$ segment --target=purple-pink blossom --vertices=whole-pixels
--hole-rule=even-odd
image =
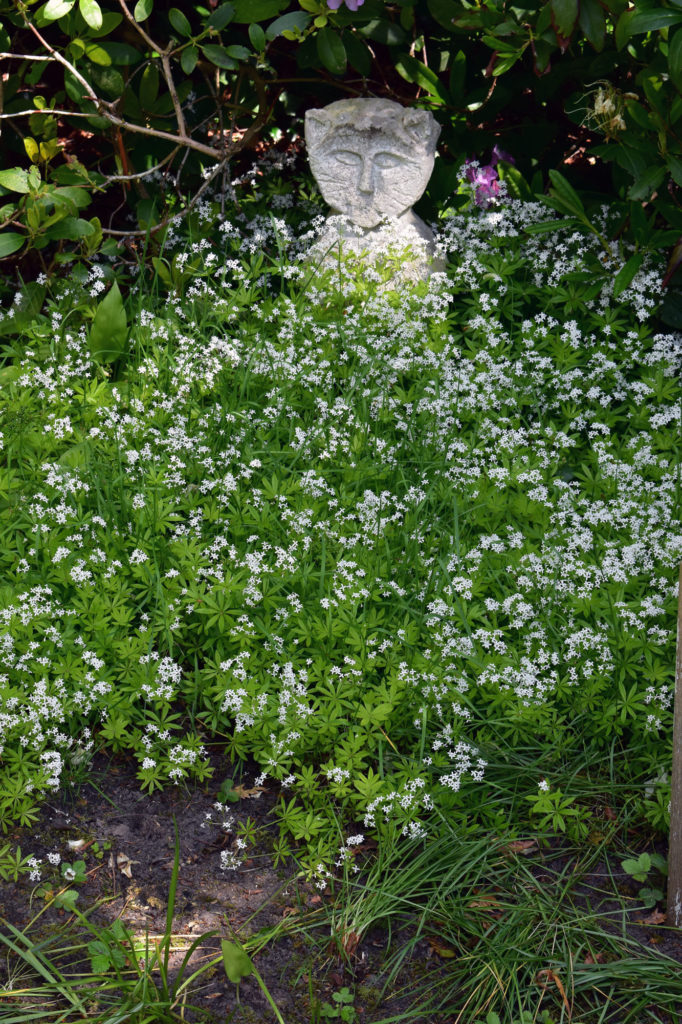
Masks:
[[[327,5],[330,10],[338,10],[340,7],[343,1],[346,5],[351,12],[357,12],[364,2],[364,0],[327,0]]]
[[[473,162],[467,162],[465,169],[465,179],[475,187],[475,203],[480,206],[487,206],[491,198],[495,197],[499,192],[499,184],[497,170],[491,165],[482,167]]]
[[[491,199],[497,196],[500,191],[500,185],[498,173],[496,169],[497,164],[501,161],[512,164],[516,164],[514,158],[496,144],[493,148],[490,163],[482,167],[475,161],[465,161],[465,179],[475,187],[475,193],[474,198],[477,205],[487,207]]]
[[[493,147],[490,163],[490,166],[495,167],[498,162],[502,161],[515,166],[516,161],[511,155],[496,144]]]

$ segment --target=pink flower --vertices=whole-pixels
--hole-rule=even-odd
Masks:
[[[517,164],[513,156],[499,147],[497,143],[493,146],[490,164],[491,166],[495,167],[499,161],[502,161],[513,165]]]
[[[486,209],[492,199],[500,193],[500,185],[497,164],[501,161],[515,166],[515,159],[508,153],[495,144],[493,148],[489,165],[482,166],[476,161],[466,161],[464,166],[465,172],[465,179],[475,187],[475,193],[474,198],[477,205]]]
[[[499,192],[498,174],[494,166],[490,165],[482,167],[476,163],[467,161],[465,168],[465,179],[475,186],[475,201],[478,206],[487,207],[491,198],[495,197]]]
[[[342,2],[345,2],[348,9],[352,12],[357,12],[364,2],[364,0],[327,0],[327,5],[330,10],[338,10],[340,7]]]

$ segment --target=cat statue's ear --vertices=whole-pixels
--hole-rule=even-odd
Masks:
[[[426,148],[433,148],[440,133],[440,127],[429,111],[417,109],[406,109],[403,114],[403,128],[407,135],[418,144]]]
[[[305,112],[305,139],[309,150],[314,148],[319,145],[327,131],[329,126],[329,116],[324,109],[312,109]]]

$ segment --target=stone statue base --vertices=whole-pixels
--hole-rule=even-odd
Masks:
[[[343,216],[330,216],[307,256],[307,263],[317,263],[322,271],[338,265],[340,256],[356,257],[366,262],[368,267],[374,267],[382,277],[386,276],[385,287],[427,280],[433,273],[446,271],[445,261],[434,257],[434,232],[410,209],[401,216],[388,220],[373,229],[363,230]]]

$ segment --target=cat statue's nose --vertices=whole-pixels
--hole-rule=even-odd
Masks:
[[[364,159],[362,165],[362,171],[360,179],[358,183],[358,191],[363,194],[371,194],[375,191],[374,184],[374,167],[371,159]]]

